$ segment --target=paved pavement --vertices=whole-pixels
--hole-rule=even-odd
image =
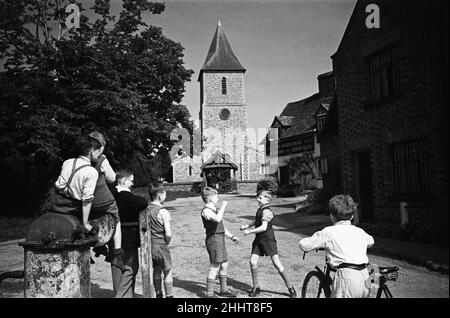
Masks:
[[[177,297],[197,298],[203,297],[205,290],[205,280],[208,269],[208,258],[204,245],[204,231],[199,214],[203,203],[199,197],[179,199],[167,202],[167,206],[171,213],[174,236],[171,245],[171,250],[174,266],[174,292]],[[280,258],[298,292],[305,276],[316,265],[322,266],[324,262],[324,252],[308,254],[303,261],[297,241],[328,224],[328,216],[304,215],[294,212],[292,200],[280,198],[273,202],[274,211],[276,216],[274,226],[278,244]],[[229,286],[240,297],[246,297],[251,285],[251,279],[248,262],[253,237],[244,237],[239,230],[240,225],[252,219],[257,208],[254,196],[223,196],[219,199],[230,201],[224,219],[226,227],[241,238],[241,242],[236,245],[227,240],[227,248],[230,262],[229,271]],[[381,266],[398,266],[400,269],[398,282],[390,282],[390,288],[395,297],[432,297],[449,298],[449,282],[448,275],[438,273],[392,257],[369,254],[370,261]],[[279,275],[268,258],[261,258],[259,263],[262,292],[261,297],[270,298],[288,297],[287,291]],[[102,258],[96,258],[96,263],[91,268],[93,297],[113,297],[109,266]],[[23,265],[23,249],[16,244],[0,245],[0,271],[22,269]],[[22,280],[5,280],[0,287],[0,297],[23,297]],[[139,272],[135,288],[139,298],[142,294],[141,277]],[[376,242],[388,246],[393,243],[376,238]],[[396,248],[402,250],[401,243],[397,242]],[[434,253],[442,253],[438,248]],[[448,249],[445,256],[448,262]]]

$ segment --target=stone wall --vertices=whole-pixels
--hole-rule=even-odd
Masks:
[[[204,104],[234,105],[241,105],[245,104],[244,74],[243,72],[203,72],[204,94]],[[222,78],[226,77],[227,87],[227,94],[223,95],[222,92]]]
[[[245,180],[241,181],[237,181],[237,192],[240,193],[256,194],[257,184],[258,181],[248,180]]]

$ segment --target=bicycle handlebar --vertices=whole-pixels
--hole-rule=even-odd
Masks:
[[[319,249],[315,249],[316,254],[318,251],[323,251],[326,249],[322,248],[317,248]],[[302,258],[304,261],[306,254],[309,252],[304,251],[303,252],[303,258]]]

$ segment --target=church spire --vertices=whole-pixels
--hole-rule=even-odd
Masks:
[[[219,18],[218,24],[209,49],[204,65],[200,71],[199,78],[200,79],[202,72],[207,70],[212,71],[241,71],[245,72],[245,68],[241,64],[238,59],[233,52],[229,43],[223,30],[222,25]]]

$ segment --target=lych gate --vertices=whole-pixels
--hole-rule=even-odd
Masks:
[[[238,168],[233,162],[231,162],[229,154],[223,154],[218,150],[214,155],[201,166],[201,175],[203,179],[204,185],[217,189],[221,193],[231,192],[236,189],[236,180],[235,175]],[[233,170],[233,177],[231,174],[231,170]]]

